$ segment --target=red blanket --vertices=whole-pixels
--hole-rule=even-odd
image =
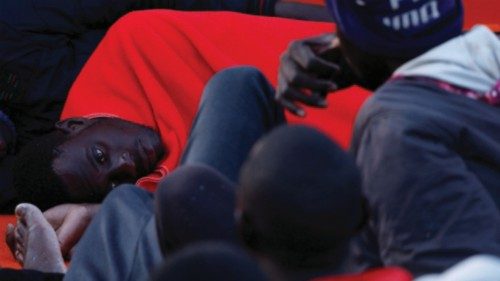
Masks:
[[[9,249],[8,248],[4,241],[4,236],[6,229],[7,224],[10,223],[15,223],[15,216],[1,215],[0,216],[0,235],[2,238],[2,242],[0,242],[0,268],[6,267],[7,268],[19,268],[19,265],[15,261],[12,256]]]
[[[102,56],[102,64],[96,59],[86,67],[87,72],[98,71],[102,67],[106,75],[100,78],[109,78],[110,86],[97,81],[87,85],[75,85],[74,91],[83,91],[90,94],[95,89],[103,88],[105,93],[123,89],[127,92],[139,90],[144,86],[158,88],[167,85],[142,85],[137,82],[138,77],[145,75],[149,72],[142,70],[152,64],[160,62],[163,66],[154,74],[165,78],[169,75],[173,75],[169,84],[175,89],[179,83],[175,79],[179,78],[190,88],[199,92],[206,81],[215,71],[225,66],[241,63],[259,65],[271,80],[275,81],[279,54],[286,46],[286,38],[290,39],[322,32],[329,30],[329,25],[276,19],[272,25],[273,20],[258,23],[254,21],[242,22],[223,17],[213,16],[210,25],[202,14],[185,14],[172,12],[173,18],[155,22],[158,24],[166,24],[165,31],[170,35],[165,38],[158,35],[154,41],[161,45],[159,41],[166,39],[168,43],[179,42],[178,46],[173,45],[167,50],[157,49],[157,44],[144,44],[140,47],[152,50],[151,60],[143,61],[143,65],[128,65],[128,72],[119,67],[115,69],[112,64],[108,65],[106,58]],[[368,94],[355,88],[343,93],[332,95],[330,99],[330,110],[322,112],[309,110],[308,122],[319,127],[346,147],[349,142],[353,118],[359,106]],[[466,27],[470,27],[474,23],[487,23],[500,30],[500,19],[497,13],[500,8],[500,3],[496,0],[465,0]],[[9,252],[5,243],[0,243],[0,267],[17,267]],[[114,63],[120,65],[135,59],[125,57],[127,53],[115,51],[133,46],[116,46],[107,51],[118,54]],[[206,59],[214,63],[216,67],[199,59],[210,53],[220,53],[220,50],[228,51],[227,58],[217,63],[217,54],[213,57],[209,55]],[[0,236],[5,232],[6,223],[15,221],[13,216],[0,216]],[[197,99],[197,95],[179,110],[183,110],[193,116],[195,108],[193,105]],[[180,127],[185,129],[192,119],[178,121]],[[185,33],[197,34],[198,40],[193,41],[185,37]],[[211,42],[206,50],[197,50],[196,48],[208,45],[202,42]],[[184,131],[181,141],[174,141],[179,147],[187,135]],[[88,106],[96,106],[106,96],[102,97]],[[136,35],[140,37],[142,32],[140,29],[135,29]],[[327,117],[330,122],[319,122]],[[188,72],[190,80],[183,76]],[[192,75],[195,68],[198,75]],[[239,29],[229,28],[236,25]],[[185,94],[174,91],[177,95]],[[121,83],[121,87],[113,88]],[[274,46],[276,40],[280,43]],[[174,56],[177,51],[180,56]],[[133,71],[132,67],[139,67]],[[254,52],[249,54],[248,49]],[[69,110],[66,115],[71,115]]]
[[[238,65],[252,65],[259,68],[272,82],[276,81],[280,54],[284,51],[291,40],[333,31],[333,24],[254,16],[225,12],[184,12],[164,10],[155,10],[144,12],[136,12],[122,18],[113,26],[85,66],[71,89],[62,117],[110,114],[155,128],[160,134],[168,153],[153,174],[140,180],[138,184],[150,190],[154,190],[157,180],[176,167],[187,139],[191,123],[196,113],[200,96],[207,81],[217,72],[228,67]],[[329,96],[330,107],[326,110],[309,109],[307,118],[303,119],[289,116],[291,123],[305,123],[318,127],[345,147],[349,144],[352,124],[358,109],[369,93],[358,88],[352,88]]]
[[[377,269],[368,271],[361,274],[353,274],[337,276],[322,277],[311,280],[312,281],[409,281],[413,280],[412,275],[408,272],[403,269],[395,267],[389,267],[387,268]]]

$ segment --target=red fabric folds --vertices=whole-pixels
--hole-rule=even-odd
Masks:
[[[241,65],[252,65],[258,67],[272,82],[276,82],[280,55],[292,40],[332,31],[332,24],[247,15],[227,12],[185,12],[165,10],[155,10],[143,12],[133,12],[119,20],[110,30],[87,63],[71,89],[62,117],[95,115],[100,113],[113,114],[128,120],[151,126],[159,131],[168,153],[155,172],[137,183],[149,190],[154,190],[157,180],[176,167],[187,139],[191,123],[195,115],[203,88],[209,78],[218,71],[230,66]],[[358,88],[353,88],[329,96],[330,107],[326,110],[308,109],[308,117],[304,119],[288,116],[291,123],[305,123],[317,127],[339,142],[344,147],[348,146],[354,117],[368,93]]]
[[[323,277],[311,280],[312,281],[410,281],[414,279],[411,274],[402,268],[394,267],[388,267],[384,268],[372,270],[358,274],[342,275],[337,276]]]

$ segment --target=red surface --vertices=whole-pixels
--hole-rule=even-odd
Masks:
[[[15,223],[15,216],[11,215],[13,216],[0,215],[0,235],[2,238],[0,244],[0,268],[19,268],[19,267],[18,263],[14,260],[10,252],[10,251],[4,241],[5,241],[5,235],[6,227],[8,223]]]
[[[464,0],[465,18],[465,26],[467,29],[476,24],[480,23],[489,25],[493,29],[498,32],[500,32],[500,16],[497,14],[500,9],[500,1],[496,0]],[[282,2],[291,2],[324,6],[324,0],[282,0]]]
[[[191,124],[197,110],[200,96],[207,81],[217,72],[225,68],[238,65],[251,65],[260,69],[272,82],[276,82],[279,57],[292,40],[332,31],[332,23],[322,23],[256,16],[224,12],[185,12],[162,10],[135,12],[126,16],[113,26],[85,66],[71,89],[62,117],[94,115],[103,113],[116,115],[124,119],[148,125],[158,130],[168,152],[156,172],[147,179],[142,179],[139,184],[153,191],[157,180],[167,172],[175,168],[185,145]],[[329,96],[330,107],[326,110],[308,109],[308,116],[304,119],[289,117],[291,123],[305,123],[320,128],[344,147],[349,145],[354,117],[368,93],[358,88],[353,88]]]
[[[283,0],[279,2],[291,2],[296,3],[307,4],[314,5],[325,6],[325,1],[323,0]]]
[[[199,92],[208,78],[217,70],[225,66],[241,63],[260,65],[264,68],[267,76],[274,82],[279,53],[286,48],[285,39],[297,38],[329,30],[330,26],[283,20],[271,20],[255,25],[255,22],[238,22],[237,29],[225,29],[234,25],[232,21],[223,17],[212,17],[212,25],[208,24],[201,14],[181,15],[183,13],[174,13],[171,20],[165,19],[161,20],[145,18],[146,23],[137,22],[134,33],[138,38],[152,36],[149,27],[141,31],[140,27],[149,22],[158,25],[166,24],[164,31],[170,34],[165,38],[158,34],[153,41],[148,39],[141,47],[153,52],[154,59],[143,61],[143,65],[130,65],[126,68],[137,67],[137,71],[124,72],[121,65],[127,62],[127,55],[135,56],[134,52],[129,54],[123,49],[134,49],[129,39],[127,46],[108,47],[111,54],[116,54],[114,63],[118,64],[118,69],[113,69],[114,64],[88,63],[88,67],[96,69],[103,67],[106,74],[103,78],[107,78],[122,86],[90,84],[88,88],[81,84],[76,86],[73,91],[89,91],[98,88],[101,94],[98,104],[107,96],[123,89],[127,92],[139,89],[143,93],[142,85],[137,85],[137,78],[144,74],[140,70],[154,63],[163,62],[162,71],[154,74],[164,77],[168,74],[173,76],[170,82],[172,92],[179,83],[174,80],[178,78],[191,88]],[[349,142],[353,119],[357,108],[367,96],[366,92],[356,89],[330,96],[330,111],[309,111],[309,119],[314,125],[327,132],[345,147]],[[500,4],[499,0],[465,0],[465,23],[467,28],[476,23],[486,23],[500,31],[500,18],[498,14]],[[4,242],[0,242],[0,267],[18,267]],[[0,236],[4,234],[7,223],[15,221],[13,216],[0,216]],[[186,110],[192,117],[198,96],[191,97],[182,110]],[[172,45],[167,50],[155,49],[163,39],[167,45],[174,41],[182,44],[178,46]],[[187,124],[191,121],[179,119],[178,125],[184,129],[182,138],[185,139]],[[226,58],[220,62],[214,61],[222,51],[229,51]],[[182,38],[186,32],[195,30],[196,39]],[[300,29],[292,36],[286,32],[295,28]],[[207,48],[198,52],[196,48],[203,46]],[[203,62],[197,61],[200,57],[207,56]],[[196,69],[199,76],[193,75],[192,69]],[[93,102],[87,105],[93,108],[97,104]],[[309,0],[302,0],[309,3],[321,1]],[[183,141],[175,141],[179,147]],[[188,72],[191,76],[182,78]],[[174,39],[170,39],[171,34],[175,34]],[[280,41],[278,45],[273,45],[276,41]],[[330,120],[327,122],[319,122],[322,120]],[[240,38],[230,40],[227,38]],[[85,81],[84,77],[78,79]]]
[[[413,280],[412,275],[404,269],[400,268],[392,267],[394,268],[386,268],[373,270],[360,274],[345,275],[339,276],[324,277],[311,280],[312,281],[409,281]]]
[[[498,11],[500,11],[500,1],[496,0],[464,0],[465,26],[467,28],[479,23],[489,25],[493,29],[498,32],[500,32],[500,17]]]

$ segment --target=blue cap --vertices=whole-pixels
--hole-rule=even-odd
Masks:
[[[376,55],[400,58],[414,57],[460,34],[463,26],[463,9],[461,0],[327,0],[327,5],[339,29],[350,42],[363,51]]]

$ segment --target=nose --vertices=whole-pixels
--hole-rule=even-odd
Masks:
[[[110,174],[109,178],[121,182],[119,183],[130,181],[135,181],[137,177],[137,172],[135,163],[131,156],[129,152],[124,152],[117,157],[113,163],[110,169]]]

